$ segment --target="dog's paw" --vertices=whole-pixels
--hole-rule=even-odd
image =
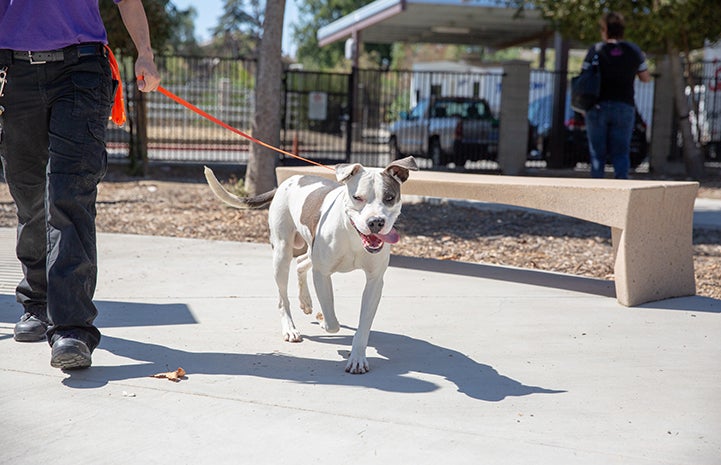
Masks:
[[[285,331],[283,334],[284,341],[289,342],[302,342],[302,336],[301,336],[299,331],[295,330],[291,331]]]
[[[345,371],[352,374],[363,374],[369,372],[369,365],[365,357],[356,357],[351,354],[346,366]]]
[[[312,313],[313,308],[312,307],[312,303],[310,300],[306,301],[302,298],[300,300],[300,307],[304,314],[308,315]]]
[[[283,339],[288,342],[301,342],[302,338],[300,332],[296,329],[294,325],[290,324],[287,322],[282,322],[282,331]]]

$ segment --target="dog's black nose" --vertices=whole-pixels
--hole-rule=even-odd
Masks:
[[[368,220],[367,224],[369,228],[372,233],[377,233],[382,229],[385,224],[385,219],[380,217],[375,217]]]

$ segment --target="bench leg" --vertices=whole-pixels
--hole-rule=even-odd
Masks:
[[[651,199],[651,195],[663,195],[663,191],[659,193],[649,192],[638,195],[645,196],[631,203],[626,229],[612,228],[612,237],[615,259],[614,268],[616,293],[618,301],[625,306],[634,306],[653,301],[675,297],[695,295],[696,291],[693,257],[693,203],[695,196],[695,190],[687,195],[666,196],[660,199]]]

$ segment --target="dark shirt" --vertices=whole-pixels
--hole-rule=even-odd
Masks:
[[[616,43],[600,43],[590,47],[583,64],[584,69],[589,66],[598,48],[601,77],[601,88],[599,101],[619,101],[634,105],[634,79],[638,73],[648,69],[644,54],[636,44],[624,41],[620,41]]]

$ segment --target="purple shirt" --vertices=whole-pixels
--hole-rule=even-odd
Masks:
[[[88,42],[107,43],[107,34],[99,12],[98,0],[0,0],[0,49],[9,49],[27,51],[39,51],[59,49],[70,45]],[[122,0],[113,0],[117,3]]]

